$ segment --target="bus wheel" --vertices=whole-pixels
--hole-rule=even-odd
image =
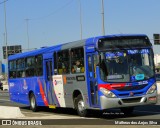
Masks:
[[[84,105],[84,101],[81,95],[78,95],[76,99],[75,100],[75,105],[78,115],[82,117],[86,117],[88,114],[88,112]]]
[[[125,115],[129,115],[133,113],[134,107],[123,107],[125,108],[121,108],[121,110]]]
[[[30,95],[30,109],[34,112],[36,112],[38,110],[35,96],[32,92]]]

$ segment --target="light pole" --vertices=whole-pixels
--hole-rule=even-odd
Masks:
[[[26,21],[27,32],[27,36],[28,48],[28,52],[29,50],[29,36],[28,27],[28,23],[29,19],[25,19]]]
[[[5,30],[5,38],[6,52],[6,60],[8,57],[8,49],[7,46],[8,48],[7,39],[7,29],[6,16],[6,5],[5,0],[4,1],[4,16]]]
[[[101,0],[102,10],[101,15],[102,13],[102,35],[105,35],[105,29],[104,16],[104,2],[105,1]]]
[[[79,0],[79,5],[80,17],[80,37],[82,40],[82,13],[81,4],[81,0]]]
[[[4,39],[5,38],[6,52],[6,65],[5,69],[6,73],[4,74],[6,74],[5,77],[6,81],[8,78],[7,73],[8,75],[7,71],[8,73],[8,67],[7,69],[8,65],[8,60],[7,62],[8,58],[8,50],[7,37],[7,25],[6,21],[7,23],[6,16],[6,1],[4,0],[4,22],[5,28],[5,32],[4,37],[5,35]]]

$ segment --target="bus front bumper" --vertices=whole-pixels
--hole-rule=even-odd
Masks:
[[[140,96],[134,97],[118,98],[107,98],[106,96],[102,96],[100,97],[101,107],[102,111],[103,109],[116,108],[127,107],[136,106],[143,105],[152,104],[156,104],[157,102],[157,91],[153,92],[155,93],[149,94],[148,94]]]

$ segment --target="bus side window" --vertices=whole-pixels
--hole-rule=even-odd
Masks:
[[[84,64],[84,51],[83,47],[79,47],[81,48],[75,48],[71,49],[70,56],[71,54],[71,66],[72,70],[71,68],[72,73],[84,73],[85,69]]]
[[[43,74],[43,59],[42,55],[38,55],[37,57],[36,55],[36,75],[38,76],[42,76]]]
[[[14,61],[9,61],[9,78],[16,78],[16,60],[12,60]]]
[[[57,56],[58,60],[58,74],[65,74],[70,73],[70,61],[69,50],[65,50],[58,52],[58,58]]]
[[[35,68],[36,70],[35,57],[29,57],[27,58],[26,59],[26,73],[27,77],[31,77],[36,75],[36,71]]]
[[[58,73],[57,66],[57,54],[58,53],[54,52],[54,74],[57,74]]]
[[[19,59],[16,61],[17,65],[16,71],[16,75],[18,78],[25,77],[23,73],[24,71],[25,73],[25,58],[21,58],[23,59]]]

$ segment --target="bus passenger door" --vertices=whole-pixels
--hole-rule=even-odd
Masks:
[[[53,86],[52,77],[53,73],[52,64],[52,59],[46,59],[45,62],[45,72],[46,70],[45,76],[46,86],[47,90],[46,88],[47,94],[46,93],[47,97],[49,105],[53,105],[54,104],[53,95]]]
[[[92,53],[91,55],[91,53],[87,55],[87,64],[88,68],[87,75],[89,82],[89,87],[88,85],[90,101],[89,99],[91,106],[96,107],[98,107],[98,89],[96,72],[96,54]]]

